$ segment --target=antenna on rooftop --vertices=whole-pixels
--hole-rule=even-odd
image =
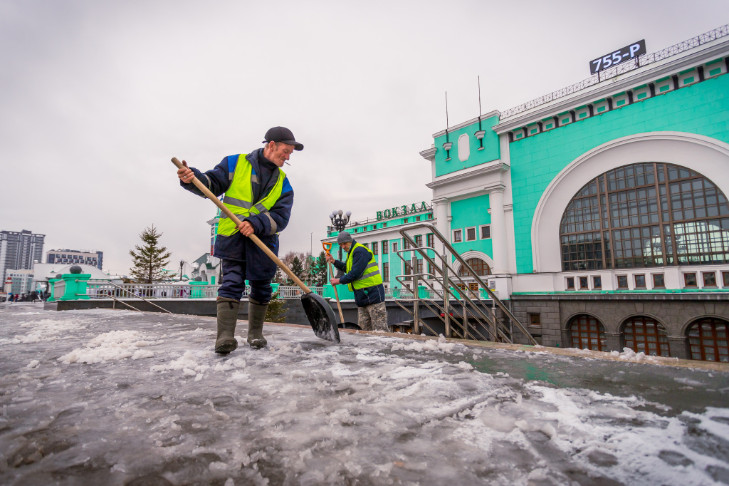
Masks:
[[[448,133],[449,127],[448,111],[447,96],[447,91],[445,92],[446,126],[446,142],[442,144],[446,154],[446,161],[450,161],[450,150],[453,144],[449,140],[449,131]]]
[[[478,90],[479,110],[478,125],[479,123],[479,131],[482,129],[481,124],[481,117],[482,113],[481,98],[480,77],[481,76],[477,76]]]
[[[450,141],[449,140],[448,133],[449,126],[448,109],[447,95],[447,91],[445,91],[445,104],[446,124],[446,142]]]

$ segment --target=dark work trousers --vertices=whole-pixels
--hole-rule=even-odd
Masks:
[[[221,261],[222,267],[222,277],[221,286],[218,292],[218,297],[224,297],[240,301],[245,289],[245,262],[225,259]],[[251,287],[250,298],[262,304],[266,304],[270,301],[272,293],[271,280],[250,280],[249,283]]]

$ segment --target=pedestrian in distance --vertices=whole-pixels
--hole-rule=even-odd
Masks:
[[[364,330],[388,331],[387,314],[385,300],[385,292],[382,277],[373,253],[365,246],[356,242],[348,232],[342,230],[337,237],[337,241],[341,248],[348,254],[345,262],[335,260],[330,254],[326,254],[326,259],[338,269],[346,273],[338,278],[333,278],[329,281],[332,285],[347,284],[354,293],[355,297],[355,302],[358,308],[358,325]]]
[[[217,299],[217,334],[214,348],[216,353],[227,354],[236,349],[239,344],[234,336],[240,303],[248,280],[251,288],[248,300],[248,331],[247,342],[253,348],[258,349],[268,345],[263,333],[264,316],[272,295],[271,283],[278,266],[247,237],[254,234],[277,256],[279,246],[278,233],[287,227],[295,194],[286,175],[281,169],[295,151],[303,151],[303,146],[288,128],[278,126],[268,130],[264,137],[264,146],[249,153],[226,156],[215,168],[205,172],[187,166],[186,160],[181,162],[185,166],[177,171],[181,186],[190,191],[203,197],[205,196],[192,182],[195,176],[216,196],[224,195],[222,202],[242,221],[237,227],[233,220],[222,214],[218,226],[213,255],[221,259],[222,277]]]

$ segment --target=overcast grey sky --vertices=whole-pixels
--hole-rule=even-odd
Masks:
[[[0,0],[0,170],[0,229],[46,234],[45,251],[61,248],[104,251],[105,270],[126,275],[132,262],[128,251],[140,242],[139,233],[152,224],[163,233],[162,242],[172,253],[172,269],[182,259],[190,262],[208,250],[210,218],[216,213],[213,204],[181,190],[170,157],[176,156],[205,171],[227,156],[260,148],[263,135],[270,126],[287,125],[306,146],[285,167],[296,193],[291,222],[281,236],[281,255],[291,250],[319,253],[331,209],[351,209],[354,219],[373,217],[378,209],[429,199],[430,167],[418,153],[432,145],[432,134],[445,128],[444,92],[448,92],[450,125],[478,116],[477,76],[481,81],[482,112],[506,109],[589,77],[589,60],[643,38],[650,53],[728,23],[728,0],[562,1],[419,0],[321,1],[126,1]]]

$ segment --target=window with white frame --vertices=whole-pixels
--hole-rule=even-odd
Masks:
[[[452,237],[452,239],[453,243],[458,243],[463,241],[463,234],[461,229],[456,229],[458,230],[453,230]]]
[[[480,238],[483,239],[489,239],[491,238],[491,234],[490,225],[482,225],[479,227],[480,233]]]
[[[472,227],[470,228],[466,228],[466,241],[474,241],[477,239],[476,236],[476,227]]]

